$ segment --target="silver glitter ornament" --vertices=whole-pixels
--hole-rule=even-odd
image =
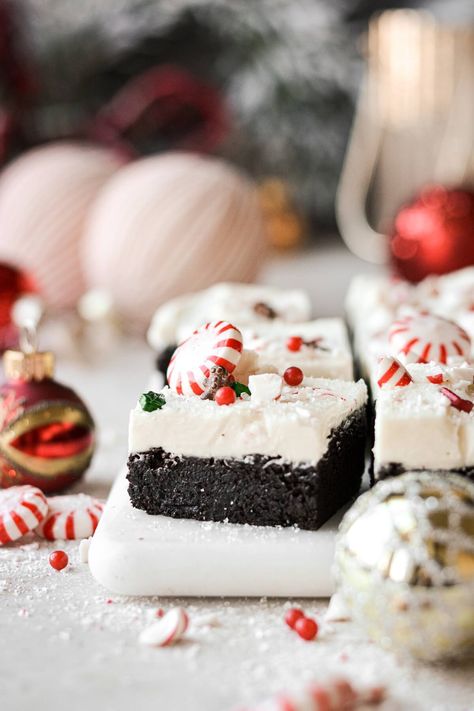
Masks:
[[[362,626],[373,640],[385,647],[427,661],[439,661],[459,656],[474,649],[474,483],[459,475],[431,472],[409,472],[398,477],[379,482],[373,489],[359,498],[342,520],[337,540],[335,559],[335,573],[337,584],[355,622]]]

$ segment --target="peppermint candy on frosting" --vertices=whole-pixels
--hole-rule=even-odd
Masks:
[[[215,321],[206,324],[199,328],[175,350],[167,371],[167,377],[170,388],[174,390],[179,394],[200,396],[204,392],[211,368],[217,365],[225,369],[229,374],[233,372],[240,359],[243,346],[242,333],[230,323],[223,321]]]
[[[389,331],[389,341],[397,357],[406,363],[422,363],[435,362],[446,364],[449,357],[457,356],[466,358],[470,355],[471,343],[469,336],[460,326],[452,321],[430,314],[424,314],[409,315],[394,322]]]
[[[386,355],[379,360],[377,374],[377,383],[380,388],[386,388],[401,387],[409,385],[413,381],[409,373],[403,365],[396,359]]]

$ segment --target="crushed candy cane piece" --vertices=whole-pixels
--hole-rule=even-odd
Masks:
[[[142,631],[139,636],[139,642],[144,645],[161,647],[170,646],[179,640],[187,629],[189,623],[189,619],[186,612],[183,608],[177,607],[171,609],[162,617],[153,624]]]

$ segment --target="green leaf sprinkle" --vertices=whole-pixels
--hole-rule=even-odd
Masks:
[[[139,403],[142,409],[147,412],[152,412],[163,407],[167,403],[165,398],[162,394],[151,391],[142,394],[139,399]]]
[[[238,397],[241,397],[242,394],[245,393],[250,396],[251,392],[249,388],[244,384],[239,382],[235,382],[230,385]]]

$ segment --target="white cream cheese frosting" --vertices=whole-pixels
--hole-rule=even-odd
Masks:
[[[446,387],[464,399],[474,401],[474,388],[473,384],[474,368],[467,364],[451,367],[432,364],[424,365],[416,364],[407,367],[415,382],[407,386],[380,390],[377,396],[374,450],[374,468],[376,477],[379,468],[393,463],[400,464],[405,468],[455,469],[474,465],[474,410],[469,413],[456,409],[441,391],[441,387]],[[425,376],[442,372],[444,381],[441,385],[429,383]]]
[[[341,318],[322,318],[304,323],[282,324],[278,326],[260,326],[256,329],[246,328],[243,333],[246,347],[254,352],[256,360],[254,367],[256,373],[273,372],[283,373],[288,366],[299,366],[306,376],[353,380],[353,360],[346,328]],[[298,351],[290,351],[287,346],[287,339],[292,336],[300,336],[304,343]]]
[[[197,327],[204,323],[218,319],[229,321],[241,329],[246,326],[271,323],[276,324],[284,322],[299,322],[308,320],[311,315],[311,305],[308,295],[301,289],[282,289],[274,286],[235,283],[220,283],[202,291],[184,295],[167,302],[157,309],[148,330],[148,340],[153,349],[160,350],[170,344],[182,342]],[[258,304],[264,304],[272,309],[275,315],[271,320],[254,308]]]
[[[344,422],[349,415],[365,405],[367,398],[367,390],[364,381],[353,382],[314,378],[305,378],[302,385],[297,387],[283,386],[281,397],[273,402],[256,403],[249,399],[238,399],[234,405],[220,406],[213,401],[178,395],[166,387],[161,390],[167,402],[161,409],[152,412],[144,412],[138,404],[130,415],[129,438],[129,449],[131,453],[146,451],[154,447],[160,447],[173,454],[185,456],[228,458],[239,458],[254,454],[259,454],[282,458],[297,463],[315,463],[322,457],[327,449],[331,431]]]

